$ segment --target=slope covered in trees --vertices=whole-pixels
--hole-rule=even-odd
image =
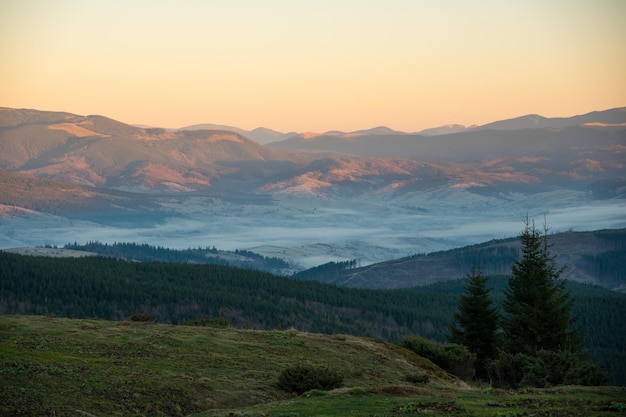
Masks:
[[[353,287],[370,288],[394,288],[411,287],[462,278],[476,265],[480,265],[486,276],[510,274],[513,262],[520,257],[521,243],[519,238],[511,238],[490,241],[474,245],[443,251],[412,256],[355,268],[347,265],[335,264],[332,273],[322,267],[301,272],[295,276],[315,280]],[[568,265],[561,276],[567,280],[590,283],[619,291],[626,290],[626,229],[607,229],[594,231],[554,233],[550,235],[551,252],[555,259],[558,267]]]
[[[379,291],[342,288],[317,282],[303,282],[258,271],[213,264],[202,265],[155,262],[132,262],[102,257],[68,258],[32,257],[0,252],[0,313],[47,314],[70,317],[93,317],[116,320],[126,319],[135,312],[151,315],[156,321],[175,324],[189,319],[227,317],[235,326],[265,329],[294,327],[303,330],[324,333],[350,333],[396,340],[407,334],[417,333],[435,339],[443,340],[450,313],[456,302],[455,296],[409,291]]]
[[[145,244],[129,243],[118,242],[113,244],[109,244],[94,241],[81,245],[76,243],[64,245],[65,249],[95,253],[101,256],[140,261],[157,261],[183,263],[210,263],[266,271],[279,274],[283,271],[289,270],[290,266],[286,261],[275,257],[266,257],[246,250],[225,251],[214,248],[194,248],[179,250]]]

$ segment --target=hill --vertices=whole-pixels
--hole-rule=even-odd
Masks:
[[[507,193],[520,188],[530,192],[557,188],[576,189],[595,189],[595,184],[625,177],[622,151],[626,145],[626,112],[621,108],[571,118],[551,119],[526,117],[441,135],[407,134],[382,127],[349,133],[333,132],[317,135],[290,135],[288,139],[262,146],[244,136],[258,134],[279,137],[281,133],[261,128],[249,132],[229,126],[199,125],[177,130],[131,126],[102,116],[82,116],[66,113],[19,109],[0,108],[0,168],[7,171],[84,185],[121,189],[181,191],[214,189],[273,194],[303,193],[308,195],[345,197],[366,192],[393,195],[427,189],[434,184],[468,188],[475,192]],[[313,159],[331,158],[320,164]],[[423,164],[429,164],[433,169],[423,170]],[[391,166],[384,171],[379,168],[383,165]]]
[[[154,209],[156,205],[154,200],[148,196],[140,194],[85,186],[62,181],[38,178],[30,175],[20,174],[0,170],[0,205],[3,209],[1,214],[9,215],[13,212],[35,212],[64,215],[74,217],[82,217],[97,218],[106,214],[110,216],[131,217],[139,211]]]
[[[63,249],[57,249],[61,251],[69,251],[70,255],[85,253],[106,257],[145,262],[155,261],[185,263],[216,264],[265,271],[280,275],[287,275],[293,272],[289,264],[280,258],[272,257],[265,257],[252,252],[243,250],[227,251],[214,248],[193,248],[178,250],[141,244],[117,242],[111,245],[98,242],[89,242],[83,245],[73,244],[66,244]],[[14,253],[32,254],[37,248],[19,248],[7,250]]]
[[[570,126],[559,129],[539,128],[530,128],[511,130],[470,130],[456,133],[428,136],[417,134],[379,134],[345,135],[341,136],[322,134],[312,138],[301,135],[279,142],[268,144],[268,148],[300,152],[309,155],[327,155],[337,154],[362,157],[396,157],[424,161],[447,161],[451,162],[468,161],[485,161],[497,158],[515,158],[544,156],[558,160],[569,160],[583,159],[584,151],[595,150],[591,160],[600,155],[600,147],[606,150],[619,145],[624,145],[626,126],[616,131],[599,126],[586,125],[584,126]]]
[[[132,262],[100,257],[60,258],[29,256],[0,252],[0,314],[34,314],[76,318],[95,318],[126,321],[134,312],[144,314],[160,323],[180,323],[191,320],[227,322],[239,328],[262,329],[293,328],[307,332],[364,336],[396,342],[412,335],[418,335],[441,342],[445,341],[460,295],[464,290],[464,281],[457,280],[413,289],[379,290],[338,287],[313,281],[303,281],[276,276],[268,273],[220,265],[185,264],[156,262]],[[576,299],[573,311],[580,317],[586,337],[586,345],[595,358],[606,366],[616,383],[626,384],[626,370],[623,359],[626,349],[622,335],[626,334],[626,326],[621,313],[626,307],[626,295],[583,284],[568,283]],[[501,296],[505,281],[501,276],[490,281],[495,297]]]
[[[296,277],[312,279],[344,286],[367,288],[399,288],[420,286],[438,282],[463,278],[475,266],[480,265],[486,275],[508,275],[513,261],[519,258],[520,241],[516,238],[501,240],[496,240],[451,250],[417,255],[356,268],[340,264],[330,264],[327,269],[320,267],[298,273]],[[556,233],[549,236],[551,254],[555,256],[558,264],[566,267],[562,277],[572,281],[589,283],[618,291],[626,291],[626,229],[583,232],[572,232]]]
[[[261,145],[265,145],[269,143],[284,140],[296,135],[296,132],[284,133],[263,127],[259,127],[251,130],[247,130],[232,126],[211,124],[198,124],[196,125],[188,126],[178,129],[181,130],[223,130],[235,132],[252,140]]]
[[[346,387],[375,393],[377,389],[398,386],[410,392],[419,392],[405,380],[410,374],[428,374],[429,387],[446,389],[464,385],[426,360],[390,344],[349,336],[330,336],[294,331],[260,331],[91,320],[73,320],[36,316],[0,316],[0,341],[2,372],[0,414],[5,415],[188,415],[203,412],[207,415],[228,414],[229,410],[255,405],[289,400],[293,394],[277,389],[276,382],[281,371],[295,364],[311,364],[330,367],[342,373]]]
[[[236,177],[241,168],[234,165],[224,165],[220,161],[231,162],[266,161],[266,176],[271,170],[271,161],[295,163],[303,158],[268,149],[234,132],[215,130],[184,130],[146,129],[128,125],[100,116],[81,116],[64,113],[56,113],[0,108],[0,169],[78,184],[112,188],[131,187],[147,189],[186,190],[209,187],[216,180],[226,175]]]
[[[294,331],[260,331],[91,320],[74,320],[37,316],[0,316],[0,374],[1,415],[124,416],[235,416],[272,415],[361,416],[427,413],[432,416],[492,416],[495,409],[498,413],[539,412],[554,415],[620,415],[623,408],[622,389],[613,387],[565,387],[517,392],[482,390],[470,387],[442,371],[429,361],[397,346],[374,340],[343,335],[322,335]],[[298,397],[279,389],[276,383],[281,371],[297,365],[312,365],[329,367],[342,375],[344,386],[331,392],[313,391]]]
[[[579,126],[591,124],[606,125],[617,125],[626,123],[626,108],[622,107],[608,110],[591,112],[586,114],[568,117],[563,117],[547,118],[536,114],[523,116],[511,119],[503,120],[490,123],[473,128],[479,130],[493,129],[496,130],[512,130],[534,128],[553,128],[560,129],[571,126]]]

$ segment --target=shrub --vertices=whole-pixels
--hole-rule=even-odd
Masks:
[[[489,363],[487,369],[491,385],[497,388],[509,389],[510,388],[518,388],[521,382],[525,379],[524,370],[529,368],[529,364],[533,361],[533,358],[524,354],[516,354],[502,353],[499,358],[495,359]]]
[[[182,321],[180,325],[191,326],[205,327],[222,328],[230,328],[234,326],[229,319],[225,317],[216,317],[214,318],[202,318]]]
[[[488,367],[489,376],[494,387],[505,388],[534,387],[541,388],[559,385],[606,385],[608,381],[608,373],[599,365],[589,361],[580,355],[569,352],[560,352],[541,350],[534,356],[520,353],[516,354],[504,353],[497,359],[491,362]]]
[[[130,320],[134,322],[145,322],[154,321],[153,317],[149,314],[143,313],[132,313],[130,316]]]
[[[424,384],[429,382],[429,375],[424,373],[412,373],[414,374],[409,374],[405,376],[406,381],[415,384]]]
[[[564,378],[563,384],[570,385],[600,386],[609,384],[609,375],[606,369],[601,365],[597,363],[586,361],[582,361],[578,366],[568,371]]]
[[[443,369],[465,380],[469,380],[473,377],[475,372],[474,365],[476,358],[466,347],[458,344],[440,344],[421,337],[407,338],[403,341],[403,346],[411,350],[417,354],[428,359]]]
[[[331,390],[340,387],[343,382],[343,378],[340,374],[325,367],[320,367],[298,365],[284,370],[280,375],[278,379],[278,387],[283,390],[289,392],[294,392],[300,395],[305,392],[312,390]]]

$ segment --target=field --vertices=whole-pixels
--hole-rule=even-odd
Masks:
[[[558,387],[540,390],[505,391],[467,384],[445,373],[429,361],[395,345],[376,340],[343,335],[322,335],[289,330],[256,331],[229,328],[177,326],[148,323],[66,319],[40,316],[0,316],[0,415],[23,416],[244,416],[385,416],[406,415],[421,416],[626,416],[626,390],[616,387]],[[299,364],[322,366],[339,372],[343,377],[343,387],[330,391],[310,391],[300,396],[280,390],[276,384],[282,370]]]

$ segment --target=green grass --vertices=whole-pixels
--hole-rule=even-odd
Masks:
[[[448,375],[428,361],[398,346],[374,340],[343,335],[324,335],[293,331],[262,331],[90,320],[78,320],[32,316],[0,316],[0,415],[15,416],[274,416],[391,416],[400,415],[423,416],[626,416],[626,392],[620,387],[560,387],[551,389],[507,392],[468,385]],[[282,370],[299,364],[326,366],[341,373],[344,379],[343,387],[329,392],[312,391],[299,396],[281,391],[275,384]],[[428,374],[428,382],[411,384],[411,376]]]

